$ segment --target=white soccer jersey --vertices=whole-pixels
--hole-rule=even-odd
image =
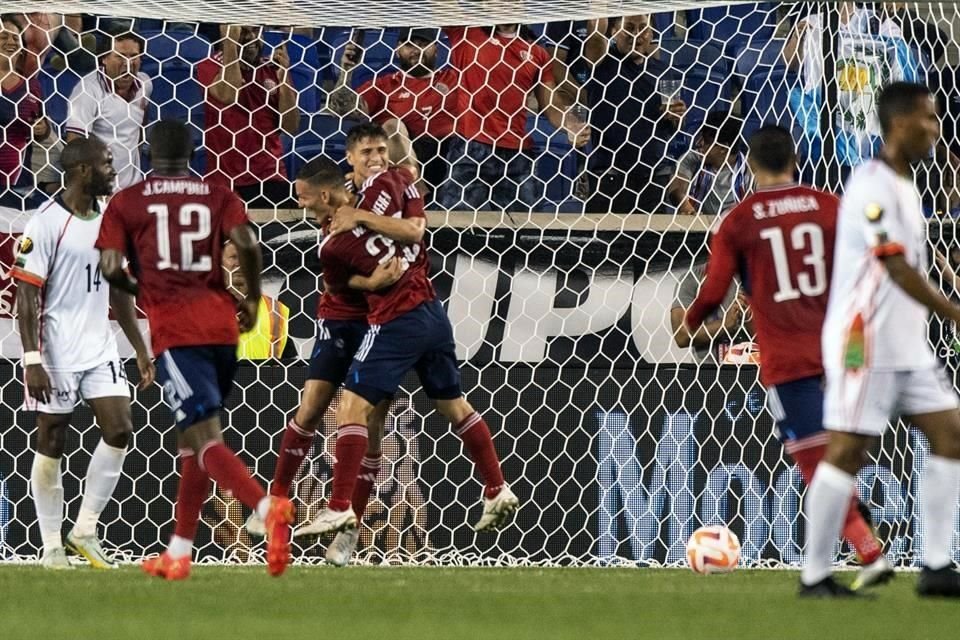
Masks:
[[[863,368],[874,370],[918,370],[936,366],[935,356],[927,338],[928,310],[909,296],[891,280],[878,255],[902,253],[909,264],[922,273],[927,273],[927,231],[919,193],[911,180],[901,176],[881,160],[871,160],[855,169],[846,186],[839,213],[830,297],[822,336],[824,368],[836,370],[856,368],[860,360]]]
[[[113,155],[113,165],[117,172],[117,190],[128,187],[144,178],[140,168],[140,146],[143,139],[144,121],[149,99],[152,92],[152,81],[143,73],[137,73],[129,100],[119,95],[112,89],[110,80],[99,69],[83,77],[74,88],[69,99],[69,111],[65,130],[82,136],[95,135],[108,145]]]
[[[99,266],[99,252],[94,245],[100,230],[102,214],[87,220],[71,214],[59,197],[42,206],[27,224],[19,245],[16,263],[11,273],[14,278],[41,287],[40,314],[41,351],[44,366],[52,371],[71,372],[89,370],[105,362],[118,360],[117,343],[109,321],[109,283],[101,277]]]

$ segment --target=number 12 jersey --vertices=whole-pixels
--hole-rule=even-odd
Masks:
[[[207,345],[236,345],[239,338],[235,298],[226,290],[221,264],[222,248],[234,228],[248,222],[243,202],[229,189],[189,177],[154,177],[122,190],[113,196],[106,210],[96,245],[100,249],[115,249],[127,257],[131,270],[140,282],[140,303],[148,317],[155,356],[172,347]]]
[[[836,196],[804,186],[791,184],[780,187],[760,189],[733,208],[722,218],[712,240],[706,279],[696,300],[687,312],[688,325],[699,325],[707,314],[724,298],[734,274],[739,273],[753,316],[761,360],[760,377],[765,386],[774,385],[822,374],[821,331],[827,307],[839,202]]]

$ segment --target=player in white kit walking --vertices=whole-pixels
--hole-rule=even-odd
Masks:
[[[112,194],[116,175],[108,147],[96,137],[72,140],[63,150],[61,160],[66,176],[66,189],[40,208],[26,226],[11,275],[18,281],[17,300],[19,330],[23,347],[26,394],[23,410],[36,412],[37,448],[31,472],[31,485],[43,543],[42,566],[53,569],[70,569],[61,535],[64,506],[61,463],[67,427],[76,404],[83,399],[91,406],[102,435],[88,466],[81,506],[74,526],[66,539],[67,549],[86,558],[94,568],[112,568],[117,565],[103,552],[97,532],[97,523],[116,486],[132,430],[129,387],[109,320],[110,308],[136,352],[142,388],[154,380],[154,365],[137,324],[133,297],[113,290],[100,273],[99,252],[94,245],[100,231],[101,213],[98,198]]]
[[[924,85],[897,82],[883,88],[876,101],[885,144],[878,157],[857,168],[848,180],[839,213],[830,297],[822,335],[822,351],[826,378],[824,422],[831,435],[828,447],[810,485],[805,504],[808,519],[807,562],[802,571],[801,596],[844,597],[855,594],[832,579],[831,570],[834,549],[855,483],[855,475],[864,463],[868,447],[886,430],[889,421],[902,417],[926,434],[932,451],[923,473],[920,500],[923,533],[922,554],[924,565],[917,584],[919,595],[960,597],[960,574],[952,569],[951,539],[960,493],[960,414],[957,396],[938,363],[927,338],[928,312],[960,323],[960,308],[941,295],[927,280],[927,228],[910,165],[925,158],[940,136],[936,101]]]

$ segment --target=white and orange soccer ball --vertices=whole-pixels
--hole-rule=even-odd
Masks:
[[[688,541],[686,548],[688,564],[693,571],[699,574],[726,573],[732,572],[737,566],[740,558],[741,548],[738,537],[726,527],[718,525],[700,527],[692,535]]]

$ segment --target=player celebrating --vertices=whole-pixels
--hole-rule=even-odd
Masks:
[[[334,291],[344,291],[351,274],[370,275],[379,264],[398,256],[405,267],[402,277],[393,285],[367,294],[370,328],[349,370],[337,417],[338,428],[332,497],[327,507],[312,522],[308,531],[317,534],[354,529],[357,525],[356,515],[349,506],[368,443],[368,425],[375,406],[394,395],[407,371],[415,369],[428,396],[434,400],[438,411],[450,419],[473,459],[484,482],[483,514],[473,529],[480,531],[498,528],[517,509],[518,499],[505,483],[490,433],[484,420],[463,397],[451,324],[436,297],[428,276],[429,261],[423,241],[403,246],[362,226],[324,238],[320,254],[326,284]],[[422,217],[422,200],[412,185],[400,192],[398,184],[392,190],[384,190],[375,198],[374,211],[390,218],[405,206],[416,207]],[[327,170],[315,179],[323,202],[336,211],[349,201],[339,168],[331,162]],[[367,180],[364,188],[370,188],[377,180]]]
[[[96,530],[99,517],[116,488],[132,431],[129,387],[108,317],[111,306],[126,337],[135,349],[142,388],[152,383],[155,369],[137,324],[132,296],[114,291],[101,279],[95,242],[103,220],[97,199],[112,193],[116,174],[108,147],[96,137],[74,140],[63,149],[61,162],[66,175],[64,192],[40,208],[27,224],[11,276],[18,280],[17,297],[18,320],[24,355],[25,382],[28,396],[23,408],[37,412],[37,449],[31,472],[31,483],[44,549],[41,565],[53,569],[70,569],[61,537],[64,502],[61,465],[67,427],[76,404],[82,399],[90,405],[103,436],[89,463],[78,519],[66,539],[67,549],[86,558],[95,569],[117,567],[103,551]]]
[[[827,303],[837,215],[838,201],[835,196],[793,183],[796,156],[791,132],[777,126],[764,126],[750,137],[748,163],[760,189],[725,214],[712,240],[707,275],[698,296],[686,314],[686,322],[692,331],[721,303],[737,270],[750,299],[761,357],[760,377],[767,390],[768,404],[787,452],[793,458],[808,486],[825,451],[828,435],[823,426],[822,361],[820,339]],[[861,513],[858,496],[850,494],[842,533],[858,553],[863,567],[855,583],[860,588],[890,579],[893,572],[870,526]]]
[[[240,328],[246,332],[255,324],[261,291],[261,256],[240,199],[228,189],[190,177],[189,164],[194,149],[189,129],[182,123],[165,119],[153,126],[149,141],[154,176],[117,193],[109,203],[96,245],[100,250],[103,275],[113,285],[135,294],[141,288],[142,302],[150,323],[154,350],[158,357],[158,378],[164,389],[164,399],[176,419],[182,473],[177,500],[175,533],[165,553],[144,562],[143,568],[149,574],[171,580],[184,579],[190,574],[192,544],[202,506],[208,495],[210,477],[265,519],[268,536],[267,562],[270,574],[281,575],[290,561],[289,535],[295,507],[286,497],[271,499],[251,476],[243,462],[223,443],[219,411],[234,379],[238,334],[236,303],[224,284],[221,262],[221,250],[228,237],[236,246],[247,292],[239,307]],[[127,275],[121,267],[124,255],[129,259],[140,282]]]
[[[845,596],[851,593],[834,581],[830,571],[834,542],[868,446],[883,433],[889,420],[901,417],[925,432],[932,451],[923,473],[921,497],[924,565],[916,587],[920,595],[960,597],[960,574],[952,569],[951,542],[960,492],[960,416],[956,394],[940,369],[927,338],[928,310],[960,323],[960,309],[938,292],[927,280],[927,235],[921,200],[913,182],[911,164],[924,159],[939,138],[939,122],[935,99],[924,85],[898,82],[886,86],[877,97],[877,111],[885,143],[878,158],[857,167],[848,181],[839,214],[832,286],[822,339],[826,379],[824,415],[830,438],[823,461],[819,464],[805,502],[809,526],[807,560],[803,569],[801,593],[826,596]]]
[[[366,317],[368,309],[361,290],[374,290],[392,284],[401,275],[399,258],[379,265],[369,278],[358,275],[352,276],[349,290],[334,293],[327,287],[321,296],[317,310],[318,324],[317,337],[299,407],[285,429],[270,491],[272,495],[288,496],[291,485],[309,451],[322,418],[343,381],[368,328]],[[359,190],[373,175],[386,182],[407,184],[414,179],[401,168],[388,168],[386,132],[377,124],[363,124],[352,128],[347,137],[347,160],[353,167],[352,190]],[[391,218],[358,209],[353,211],[354,217],[397,242],[417,242],[422,238],[426,225],[423,216]],[[313,182],[314,176],[327,166],[325,162],[314,160],[304,165],[298,173],[296,187],[300,205],[313,214],[317,222],[327,234],[332,212],[321,200],[319,190]],[[344,565],[352,554],[351,537],[346,536],[337,540],[328,550],[328,562]],[[378,474],[382,456],[376,439],[372,439],[361,473],[364,477]],[[389,402],[385,401],[376,410],[371,427],[381,433]],[[263,536],[263,522],[253,513],[247,521],[246,528],[253,535]],[[372,210],[380,187],[366,190],[369,202],[359,204]],[[309,528],[299,528],[295,535],[310,535]]]

